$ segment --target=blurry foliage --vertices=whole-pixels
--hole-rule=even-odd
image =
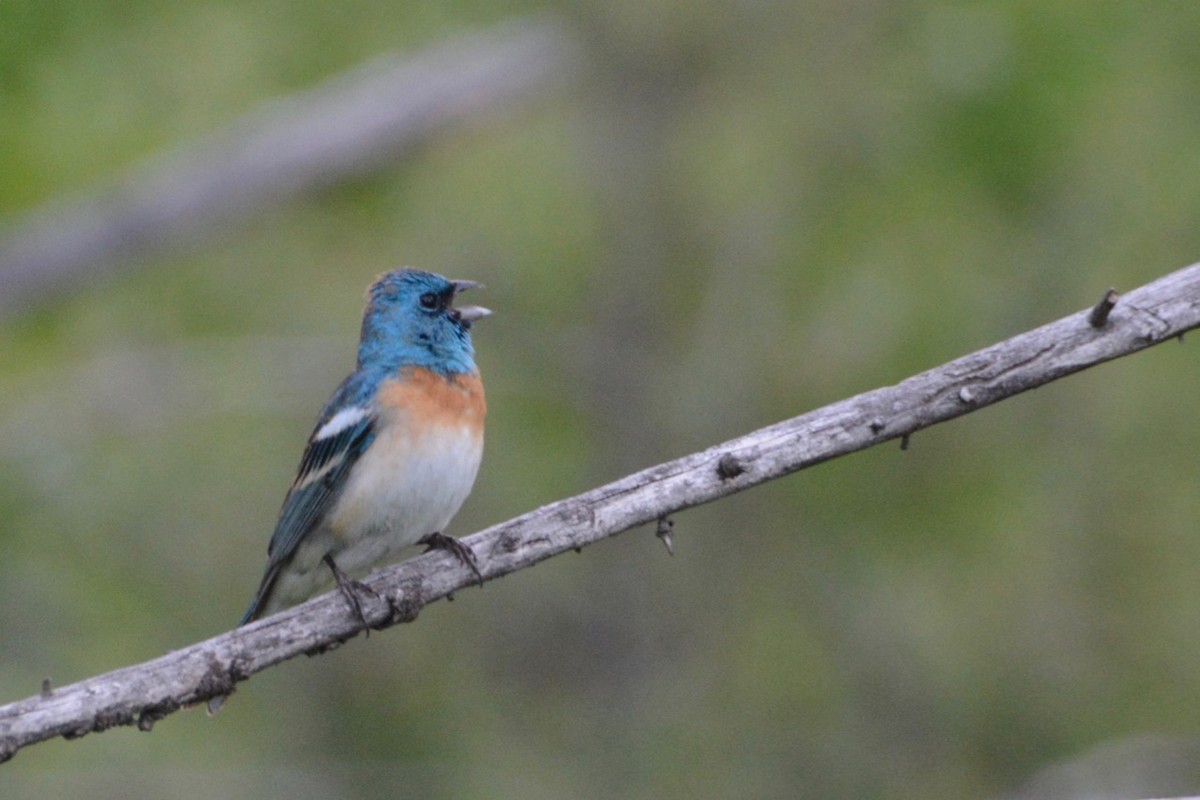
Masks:
[[[589,55],[585,79],[531,112],[442,140],[393,170],[266,214],[192,252],[0,324],[0,642],[0,697],[6,701],[156,655],[228,628],[257,584],[275,515],[315,413],[352,363],[362,290],[377,272],[404,263],[485,281],[494,316],[476,329],[491,404],[488,450],[476,491],[452,527],[459,535],[653,463],[902,377],[1091,304],[1108,285],[1128,289],[1200,255],[1200,7],[1082,3],[774,2],[693,4],[619,1],[561,5]],[[881,447],[678,516],[674,559],[644,530],[432,606],[417,623],[254,678],[213,721],[196,712],[168,718],[150,737],[127,730],[31,748],[0,769],[4,797],[604,797],[992,797],[1021,790],[1043,768],[1150,733],[1109,787],[1133,795],[1200,790],[1194,754],[1200,707],[1200,618],[1195,343],[1119,361],[914,437],[910,450]],[[277,94],[303,88],[385,50],[410,49],[541,6],[471,3],[89,2],[5,0],[0,12],[0,210],[10,213],[120,172],[135,160],[208,131]],[[1057,770],[1059,794],[1097,779]]]

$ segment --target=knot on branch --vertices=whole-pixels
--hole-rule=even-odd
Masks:
[[[249,677],[251,673],[244,665],[240,658],[234,657],[230,662],[228,669],[223,666],[214,654],[208,653],[206,659],[207,668],[198,681],[194,690],[194,694],[197,700],[207,700],[207,709],[210,715],[217,713],[229,695],[235,691],[237,683]],[[146,709],[138,720],[139,729],[149,731],[155,722],[166,714]],[[167,712],[177,710],[171,707]]]
[[[415,621],[426,603],[423,583],[419,580],[408,580],[396,591],[387,595],[386,599],[389,607],[389,618],[374,629],[379,630],[395,624],[410,623]]]
[[[170,701],[144,708],[139,713],[136,722],[136,726],[140,731],[147,732],[151,731],[155,723],[180,708],[180,704],[173,701]]]
[[[719,478],[723,481],[731,480],[746,472],[747,468],[738,457],[730,453],[723,454],[717,464],[716,470]]]
[[[504,533],[496,543],[496,548],[500,551],[507,554],[515,553],[521,547],[521,536],[511,531]]]

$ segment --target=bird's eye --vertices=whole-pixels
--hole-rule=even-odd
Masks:
[[[423,308],[432,310],[438,307],[438,298],[436,294],[430,292],[422,294],[419,299],[420,304]]]

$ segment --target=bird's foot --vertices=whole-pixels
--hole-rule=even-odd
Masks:
[[[369,625],[364,614],[362,604],[362,596],[368,595],[375,600],[382,600],[379,594],[367,584],[351,578],[337,566],[330,554],[326,554],[324,561],[330,568],[334,576],[338,589],[354,614],[364,627],[369,630]]]
[[[483,578],[478,566],[476,556],[471,548],[458,539],[439,532],[434,532],[419,539],[417,543],[426,545],[425,553],[434,550],[444,550],[450,552],[460,563],[472,570],[481,588],[483,584]]]

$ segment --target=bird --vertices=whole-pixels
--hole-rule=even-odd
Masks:
[[[423,270],[402,267],[382,274],[368,289],[355,370],[340,384],[320,414],[307,443],[295,478],[284,500],[268,548],[267,565],[256,594],[239,625],[244,625],[301,602],[333,579],[359,621],[365,625],[360,596],[371,589],[351,577],[417,543],[450,551],[483,582],[471,549],[443,532],[473,488],[482,456],[486,400],[470,334],[473,323],[493,312],[480,306],[454,306],[458,294],[483,285],[472,280],[454,280]]]

